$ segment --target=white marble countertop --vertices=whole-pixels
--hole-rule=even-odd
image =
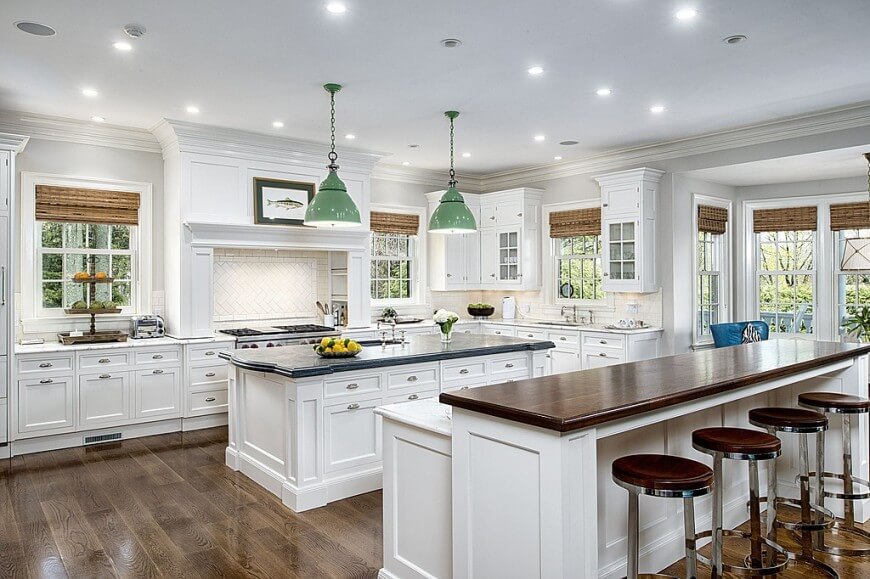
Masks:
[[[235,342],[235,337],[217,333],[211,337],[182,339],[167,336],[159,338],[129,339],[125,342],[119,342],[88,344],[65,345],[56,341],[47,341],[42,344],[15,344],[14,353],[20,355],[59,352],[66,352],[113,349],[135,347],[152,347],[171,346],[187,344],[201,344],[219,342]]]
[[[438,402],[437,399],[426,399],[415,401],[407,401],[381,406],[375,409],[375,413],[380,415],[387,419],[446,436],[452,436],[452,407]]]
[[[461,318],[455,325],[478,322],[517,327],[525,327],[560,330],[572,330],[602,332],[609,333],[632,334],[664,331],[660,327],[652,326],[641,328],[609,328],[602,324],[593,324],[577,325],[568,323],[564,324],[558,323],[558,320],[543,320],[527,318],[506,319],[498,318],[485,318],[481,319]],[[435,323],[431,320],[425,320],[419,323],[398,324],[395,330],[433,327]],[[367,327],[348,328],[342,330],[342,334],[352,334],[358,332],[377,330],[377,324],[373,324]],[[381,330],[386,326],[382,325]]]

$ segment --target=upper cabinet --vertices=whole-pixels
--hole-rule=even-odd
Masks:
[[[463,195],[477,218],[478,231],[472,234],[456,235],[433,234],[428,236],[429,254],[429,283],[433,291],[493,289],[531,290],[540,288],[541,281],[540,264],[541,240],[541,190],[521,188],[479,195]],[[436,207],[442,191],[428,194],[430,214]]]
[[[643,168],[602,175],[595,177],[601,189],[602,225],[602,264],[603,274],[602,289],[606,292],[632,292],[645,293],[658,291],[659,285],[655,253],[656,237],[655,225],[657,196],[660,178],[665,172],[653,169]]]

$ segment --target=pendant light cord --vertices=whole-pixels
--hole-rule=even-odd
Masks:
[[[449,177],[450,175],[449,184],[450,187],[455,187],[456,183],[454,165],[454,121],[453,117],[450,117],[450,164]]]
[[[339,167],[336,163],[338,156],[335,150],[335,92],[330,90],[331,102],[331,115],[330,119],[331,129],[331,149],[328,155],[330,162],[328,169],[334,170]]]

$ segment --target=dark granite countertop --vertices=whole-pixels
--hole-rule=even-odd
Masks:
[[[419,363],[459,358],[485,356],[504,353],[550,349],[555,347],[554,342],[499,336],[463,334],[455,334],[449,344],[441,344],[439,334],[409,336],[404,345],[388,345],[385,349],[379,345],[366,346],[358,356],[351,358],[321,358],[313,350],[313,346],[290,346],[256,349],[239,349],[221,353],[220,357],[230,361],[235,366],[250,370],[274,373],[287,377],[298,378],[375,368]]]
[[[459,408],[560,432],[568,432],[679,404],[774,379],[792,375],[836,362],[870,353],[870,344],[854,344],[793,339],[773,339],[768,341],[725,348],[706,350],[637,362],[617,365],[440,394],[440,402]]]

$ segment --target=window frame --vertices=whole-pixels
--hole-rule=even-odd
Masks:
[[[18,265],[21,289],[21,319],[27,332],[52,332],[66,330],[83,325],[84,316],[67,316],[62,313],[62,309],[42,308],[41,293],[42,273],[40,267],[41,234],[42,226],[35,218],[35,193],[37,185],[46,185],[135,192],[140,194],[139,225],[131,227],[130,248],[136,248],[131,263],[131,292],[133,299],[130,307],[124,308],[121,313],[104,319],[105,327],[126,327],[131,317],[152,312],[152,249],[151,245],[153,188],[151,183],[132,181],[93,178],[84,176],[63,175],[21,171],[21,190],[20,261]]]
[[[716,254],[719,264],[719,298],[718,319],[719,323],[730,321],[732,309],[732,262],[731,258],[732,232],[734,228],[733,204],[731,200],[723,198],[699,194],[692,194],[692,229],[693,233],[692,244],[692,326],[693,346],[701,346],[713,344],[712,334],[704,335],[699,334],[698,305],[699,290],[698,285],[700,274],[698,267],[699,232],[698,225],[698,206],[707,205],[724,208],[728,211],[728,220],[725,233],[716,235],[714,241]]]
[[[561,273],[561,262],[565,260],[592,261],[597,260],[597,266],[599,271],[603,273],[603,265],[602,261],[603,249],[603,243],[602,234],[595,236],[573,236],[569,238],[551,238],[551,243],[552,247],[551,252],[554,258],[552,276],[553,274],[553,286],[555,293],[553,297],[554,303],[562,305],[577,305],[582,306],[595,305],[607,302],[607,294],[601,287],[603,280],[603,275],[599,278],[597,286],[604,295],[604,297],[600,299],[566,298],[562,296],[560,292],[561,284],[558,283]],[[561,248],[563,243],[563,239],[572,239],[576,237],[598,237],[598,254],[570,254],[567,256],[561,253]]]
[[[786,276],[806,276],[812,279],[813,296],[811,304],[813,321],[812,326],[812,332],[803,333],[798,331],[792,332],[775,332],[776,334],[788,337],[818,337],[818,325],[819,319],[817,313],[818,309],[820,285],[818,277],[819,229],[815,231],[812,231],[812,268],[806,269],[787,269],[765,270],[759,269],[762,244],[759,240],[759,234],[754,234],[755,272],[754,271],[756,291],[755,298],[758,315],[756,319],[762,319],[760,302],[758,298],[760,288],[759,279],[763,276],[771,276],[775,278]],[[778,249],[782,245],[789,245],[808,242],[804,241],[789,241],[781,242],[777,239],[773,242]],[[806,230],[789,230],[786,234],[795,231],[808,231]],[[769,232],[778,234],[784,232]],[[794,305],[800,303],[795,300]],[[780,305],[784,303],[777,301]]]
[[[370,268],[378,261],[408,261],[409,298],[375,298],[371,296],[371,283],[375,278],[370,277],[370,296],[372,304],[376,306],[382,306],[410,304],[415,303],[417,290],[416,283],[417,266],[415,262],[416,254],[416,236],[405,234],[395,234],[372,232],[369,241],[370,252],[375,236],[381,235],[385,236],[398,235],[403,235],[407,236],[408,244],[408,251],[407,256],[379,256],[371,255]]]
[[[409,236],[411,244],[410,248],[411,297],[407,298],[375,299],[371,298],[371,292],[369,288],[369,297],[373,311],[383,308],[392,307],[399,309],[409,306],[419,306],[426,305],[428,297],[427,288],[427,276],[428,268],[426,239],[427,233],[426,228],[427,224],[426,207],[405,206],[373,203],[369,206],[369,211],[415,214],[419,217],[419,227],[417,235]],[[371,286],[371,264],[373,257],[371,253],[371,236],[374,232],[369,232],[370,236],[366,248],[367,263],[365,272],[366,276],[365,282],[370,289]]]

